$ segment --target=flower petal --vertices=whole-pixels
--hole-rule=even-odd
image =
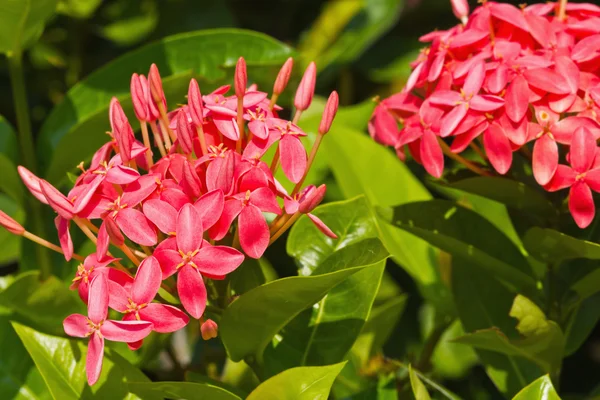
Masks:
[[[489,112],[494,111],[502,107],[505,103],[504,99],[498,96],[490,95],[475,95],[471,100],[469,104],[472,110],[483,112]]]
[[[307,157],[304,147],[298,138],[292,135],[283,135],[279,143],[280,157],[282,169],[288,179],[294,183],[298,183],[304,175],[307,165]]]
[[[249,203],[257,207],[262,211],[271,213],[280,214],[281,210],[275,195],[269,187],[265,187],[254,190],[250,195],[249,199]]]
[[[154,246],[157,242],[157,233],[155,229],[141,211],[131,208],[126,208],[118,212],[116,219],[116,223],[121,230],[129,239],[138,244],[146,246]]]
[[[548,184],[544,186],[544,189],[550,192],[556,191],[572,186],[575,182],[577,173],[571,168],[565,165],[558,165],[557,169],[554,175],[551,180]]]
[[[209,234],[212,240],[221,240],[228,232],[232,223],[242,210],[243,206],[241,201],[236,199],[226,200],[224,207],[223,212],[218,222],[209,230]]]
[[[268,246],[270,237],[268,224],[259,208],[253,205],[248,205],[243,208],[239,216],[238,224],[239,228],[239,237],[241,246],[245,253],[249,256],[256,259],[260,258]]]
[[[99,330],[105,338],[112,341],[125,342],[134,342],[144,339],[152,330],[152,323],[145,321],[122,321],[106,320]]]
[[[66,334],[73,337],[86,337],[89,332],[89,327],[87,323],[88,319],[84,315],[78,314],[70,314],[63,322],[63,327]]]
[[[570,162],[574,170],[579,173],[583,173],[590,169],[595,157],[596,146],[596,142],[591,131],[584,127],[579,127],[574,131],[569,152],[570,158]]]
[[[162,273],[160,265],[157,259],[153,256],[149,256],[142,261],[139,266],[131,289],[131,298],[137,305],[141,304],[150,303],[157,294],[162,282]]]
[[[141,320],[151,322],[153,326],[152,330],[161,333],[167,333],[174,332],[186,326],[189,321],[189,317],[182,311],[174,306],[156,303],[151,303],[139,311]]]
[[[88,304],[88,316],[91,321],[97,324],[106,319],[108,311],[109,295],[109,290],[107,278],[105,274],[97,274],[92,280],[89,287]]]
[[[168,234],[176,232],[177,211],[175,208],[165,201],[157,199],[150,199],[143,203],[143,213],[150,221],[156,225],[161,232]]]
[[[209,192],[200,197],[194,204],[195,207],[200,217],[202,226],[205,230],[213,226],[220,218],[224,208],[224,196],[223,191],[219,189],[214,190]]]
[[[192,259],[197,266],[199,271],[203,274],[215,276],[224,276],[235,270],[244,260],[244,255],[236,249],[225,246],[216,246],[204,245],[197,255]]]
[[[440,133],[441,137],[446,137],[452,134],[467,114],[467,108],[464,104],[460,104],[456,106],[442,118],[441,122],[441,126]]]
[[[93,385],[97,382],[102,369],[102,365],[104,349],[104,339],[97,333],[95,333],[90,336],[88,347],[88,352],[86,358],[86,371],[87,379],[89,386]]]
[[[437,138],[434,133],[429,130],[425,130],[421,141],[420,148],[421,161],[427,172],[436,178],[440,178],[442,176],[444,167],[444,158],[443,153]]]
[[[518,122],[522,120],[528,110],[529,102],[529,87],[524,77],[519,74],[511,83],[506,92],[505,99],[506,100],[505,109],[508,116],[513,122]]]
[[[484,133],[483,140],[486,153],[492,165],[497,172],[503,175],[509,170],[512,163],[512,151],[510,143],[504,132],[503,128],[494,122]]]
[[[194,206],[190,204],[185,204],[179,212],[177,218],[177,233],[176,237],[178,249],[184,253],[192,252],[200,248],[202,242],[203,230],[202,224],[199,213]]]
[[[557,168],[559,157],[557,144],[549,135],[545,134],[535,141],[533,149],[532,161],[533,173],[536,180],[542,186],[547,184],[552,178]]]
[[[74,249],[73,248],[73,244],[70,233],[69,226],[69,221],[58,215],[54,220],[56,228],[58,233],[59,241],[62,250],[63,250],[66,261],[70,261],[72,257]]]
[[[153,255],[158,261],[160,265],[162,272],[162,278],[163,280],[176,273],[178,265],[182,262],[182,258],[178,251],[170,249],[161,249],[155,251]]]
[[[203,314],[206,306],[207,294],[205,286],[202,277],[198,271],[187,264],[186,266],[182,267],[178,275],[177,284],[178,293],[182,304],[187,312],[194,318],[199,319]]]
[[[581,228],[586,228],[591,223],[594,218],[595,212],[595,207],[591,191],[588,185],[584,182],[578,181],[571,187],[569,197],[569,209],[577,225]]]
[[[322,233],[329,237],[333,239],[337,239],[338,237],[323,221],[316,216],[310,213],[306,214],[309,218]]]

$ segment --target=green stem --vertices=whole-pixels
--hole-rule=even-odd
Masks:
[[[23,165],[35,173],[37,173],[37,164],[30,119],[28,102],[22,63],[22,53],[13,53],[8,56],[8,61],[9,71],[13,95],[13,101],[16,113],[19,145]],[[32,219],[32,226],[34,233],[41,237],[45,236],[42,214],[40,204],[32,199],[29,199],[28,204]],[[51,275],[51,266],[48,251],[39,245],[36,249],[36,255],[40,270],[40,278],[44,280]]]

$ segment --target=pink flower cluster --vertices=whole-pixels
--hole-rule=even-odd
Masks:
[[[110,106],[110,140],[95,153],[88,169],[80,164],[81,173],[67,196],[23,167],[18,169],[24,183],[35,197],[55,210],[60,248],[27,231],[4,213],[0,212],[0,224],[11,232],[28,238],[64,254],[67,260],[74,258],[82,261],[71,286],[88,306],[88,316],[71,315],[64,322],[65,332],[72,336],[90,338],[86,372],[90,384],[96,383],[101,369],[104,339],[127,342],[131,349],[138,349],[149,332],[169,333],[185,327],[190,317],[202,319],[209,298],[206,286],[214,279],[223,279],[242,264],[246,256],[260,258],[269,245],[288,229],[300,215],[307,214],[321,231],[332,237],[337,237],[322,221],[310,213],[324,198],[326,186],[302,186],[323,135],[329,131],[338,106],[337,92],[333,92],[327,103],[316,141],[309,157],[299,139],[307,134],[297,125],[299,117],[311,104],[316,80],[316,66],[311,62],[299,85],[294,102],[296,110],[292,121],[280,118],[276,100],[286,87],[292,71],[292,59],[286,62],[278,75],[271,99],[254,85],[247,87],[246,63],[241,57],[236,66],[234,94],[229,94],[230,85],[203,96],[195,79],[189,83],[188,103],[168,112],[161,79],[156,65],[152,65],[148,77],[134,74],[130,83],[135,114],[140,123],[142,141],[138,140],[118,99],[112,99]],[[96,251],[84,258],[74,252],[70,232],[71,224],[76,224],[96,245]],[[185,312],[156,298],[161,286],[178,295]],[[111,245],[120,250],[137,268],[134,276],[110,251]],[[289,194],[273,175],[279,167],[295,187]],[[216,336],[216,322],[209,320],[202,324],[202,336],[208,338]],[[121,321],[107,320],[108,307],[123,315]],[[277,147],[268,165],[263,159],[270,147]],[[274,217],[270,223],[265,213]]]
[[[576,223],[583,228],[590,224],[595,214],[592,191],[600,192],[600,176],[595,170],[596,141],[600,136],[600,7],[590,4],[543,3],[517,8],[511,5],[485,1],[470,14],[466,0],[452,0],[453,10],[462,23],[448,30],[425,34],[420,40],[431,45],[422,50],[403,91],[381,101],[374,112],[369,127],[370,134],[377,142],[394,147],[403,161],[408,153],[434,177],[441,178],[444,168],[444,155],[453,158],[479,174],[490,175],[489,171],[459,155],[471,146],[498,174],[506,174],[511,167],[514,152],[519,151],[531,161],[535,180],[547,190],[552,191],[570,187],[569,208]],[[573,168],[562,165],[561,160],[567,160]]]

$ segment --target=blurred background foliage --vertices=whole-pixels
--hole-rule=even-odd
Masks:
[[[142,0],[59,0],[57,14],[49,22],[39,40],[25,54],[25,72],[34,136],[54,106],[60,103],[69,89],[92,72],[131,50],[173,34],[215,28],[243,28],[265,33],[297,49],[300,55],[295,72],[299,74],[308,60],[315,60],[320,71],[317,92],[325,97],[333,88],[339,92],[342,106],[368,103],[348,110],[345,121],[352,121],[351,113],[358,115],[352,130],[366,132],[365,116],[372,112],[367,99],[387,96],[401,89],[410,72],[410,62],[415,59],[422,45],[417,38],[433,29],[446,29],[456,23],[448,0]],[[393,340],[386,343],[385,353],[388,357],[414,360],[420,368],[429,371],[448,388],[465,398],[486,400],[502,397],[477,362],[476,354],[469,348],[449,344],[451,340],[463,334],[463,328],[457,321],[444,323],[444,316],[422,297],[424,292],[407,272],[389,261],[375,306],[403,293],[400,303],[395,305],[401,318],[391,329]],[[600,378],[600,332],[597,328],[580,349],[564,361],[560,388],[567,393],[590,393]],[[279,276],[296,275],[297,269],[294,260],[286,253],[285,240],[279,240],[266,254],[272,266],[263,267]],[[191,360],[192,365],[201,365],[201,373],[214,374],[211,360],[222,356],[222,348],[215,348],[213,343],[199,341]],[[6,59],[0,58],[0,89],[5,95],[0,97],[0,113],[16,126]],[[0,255],[0,274],[4,275],[18,269],[14,261],[19,253],[17,238],[0,231],[0,248],[11,250]],[[426,199],[430,196],[420,184],[398,180],[392,175],[389,180],[409,193],[401,196],[403,202]],[[350,191],[327,172],[328,200],[341,200]],[[428,339],[441,337],[439,344],[420,365],[416,355],[427,351]],[[0,194],[0,208],[10,211],[6,196]],[[423,172],[409,163],[408,167],[421,179]],[[444,294],[435,292],[433,296],[443,305]],[[61,279],[71,275],[70,269],[57,273]],[[349,132],[347,140],[363,140]],[[344,396],[343,388],[338,387],[338,395]],[[381,371],[382,365],[373,365],[374,369]],[[116,84],[128,87],[129,81]],[[143,361],[145,354],[134,356]],[[238,376],[239,383],[248,377]],[[336,156],[328,150],[327,156]],[[32,263],[25,258],[23,264]]]

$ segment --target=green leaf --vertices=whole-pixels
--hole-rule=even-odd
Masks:
[[[470,263],[516,287],[525,289],[531,289],[535,287],[535,281],[532,277],[531,267],[521,252],[506,236],[487,220],[473,211],[446,200],[432,200],[406,204],[393,208],[393,214],[389,218],[385,209],[381,212],[395,226],[419,236],[452,255],[466,259]]]
[[[565,328],[565,335],[566,339],[565,350],[565,356],[568,356],[576,352],[584,343],[596,326],[600,318],[600,293],[597,293],[592,296],[583,300],[572,313]]]
[[[353,274],[364,268],[358,267],[317,276],[284,278],[270,282],[249,291],[238,298],[225,309],[219,324],[220,335],[230,358],[235,362],[249,357],[254,359],[248,361],[261,360],[263,351],[273,336],[302,311],[318,302],[328,291]],[[238,333],[244,331],[244,336]]]
[[[326,204],[318,207],[311,213],[318,217],[338,235],[338,239],[333,239],[321,234],[309,218],[304,216],[297,221],[290,231],[286,245],[288,254],[297,260],[301,268],[300,275],[310,275],[325,259],[338,250],[366,239],[377,237],[376,223],[370,207],[364,195],[353,199]]]
[[[454,257],[452,268],[452,287],[458,313],[465,331],[470,332],[495,327],[499,329],[510,339],[520,339],[515,327],[515,320],[508,316],[516,293],[510,291],[502,284],[482,271],[478,266],[474,266],[459,257]],[[483,364],[488,375],[500,392],[507,396],[512,396],[543,373],[540,368],[526,359],[483,350],[475,350]]]
[[[275,376],[260,384],[247,398],[247,400],[327,400],[331,387],[336,377],[344,366],[345,362],[328,366],[316,367],[300,367],[289,369]]]
[[[432,355],[431,360],[434,374],[443,378],[458,379],[462,378],[468,375],[471,369],[478,361],[477,355],[473,349],[469,346],[457,346],[454,340],[459,337],[465,334],[464,330],[459,320],[455,320],[443,333]]]
[[[545,198],[540,192],[532,188],[521,182],[506,178],[500,177],[473,177],[444,185],[450,188],[473,194],[493,200],[506,205],[511,208],[530,214],[534,214],[546,218],[557,217],[557,212],[550,201]]]
[[[2,228],[0,228],[0,249],[3,249],[0,253],[0,266],[6,264],[10,263],[18,259],[21,249],[21,237],[13,234]],[[25,211],[14,201],[0,192],[0,209],[19,223],[23,224],[25,219]]]
[[[63,14],[73,18],[85,19],[91,17],[99,6],[100,6],[103,0],[60,0],[57,6],[57,13]]]
[[[568,259],[581,258],[600,260],[600,245],[588,241],[577,239],[552,229],[546,229],[535,227],[527,231],[523,239],[523,242],[526,249],[532,256],[543,262],[550,262],[556,265]]]
[[[65,283],[53,276],[42,282],[39,277],[39,271],[29,271],[19,275],[4,291],[0,292],[0,305],[10,310],[21,319],[32,323],[38,328],[49,333],[61,334],[63,331],[62,322],[67,315],[74,313],[80,313],[85,311],[84,306],[75,292],[68,289]]]
[[[421,381],[412,368],[409,364],[409,376],[413,394],[416,400],[432,400],[425,386]]]
[[[315,276],[365,265],[365,268],[345,280],[329,291],[321,301],[292,320],[277,337],[278,341],[266,349],[264,356],[266,369],[270,375],[295,366],[318,365],[326,365],[341,361],[353,345],[368,317],[380,283],[386,258],[390,255],[378,239],[367,239],[343,248],[333,253],[316,268],[311,276]],[[311,236],[319,235],[317,228]]]
[[[97,383],[91,387],[87,384],[85,372],[86,346],[82,340],[71,340],[43,334],[21,324],[13,323],[14,328],[44,379],[53,398],[61,400],[87,398],[139,399],[129,393],[127,382],[144,382],[149,383],[149,379],[139,370],[131,365],[117,354],[106,348],[101,375]],[[163,397],[146,395],[143,399],[157,399]]]
[[[218,386],[212,385],[205,383],[179,382],[164,382],[129,382],[127,385],[131,393],[136,394],[139,398],[144,399],[149,395],[154,395],[154,397],[163,398],[194,399],[229,400],[241,400],[240,397]]]
[[[370,137],[344,125],[344,119],[338,119],[324,139],[322,156],[328,161],[335,178],[345,196],[349,198],[364,194],[370,204],[387,207],[415,201],[431,199],[431,195],[422,184],[398,158],[388,149],[374,142]],[[452,300],[447,286],[442,280],[437,259],[437,251],[425,241],[411,234],[378,221],[378,229],[380,238],[397,263],[405,269],[417,283],[422,295],[448,314],[453,314]]]
[[[403,4],[403,0],[378,0],[365,2],[357,0],[343,2],[331,1],[327,3],[321,14],[299,46],[300,51],[304,54],[306,59],[316,61],[321,69],[332,64],[348,64],[362,55],[374,42],[394,25],[399,17]]]
[[[120,4],[113,4],[113,9],[118,9],[118,18],[101,28],[100,35],[120,46],[131,46],[142,41],[155,30],[159,19],[157,5],[154,0],[145,1],[133,2],[125,3],[125,8]]]
[[[89,158],[98,147],[107,141],[105,131],[109,129],[108,118],[108,108],[111,97],[116,96],[121,102],[126,112],[134,122],[129,87],[132,72],[146,72],[154,61],[159,68],[162,76],[166,96],[171,105],[184,101],[190,78],[195,77],[208,81],[212,85],[203,85],[203,91],[225,80],[240,56],[245,57],[249,70],[250,79],[256,81],[258,77],[251,72],[259,67],[275,71],[294,52],[289,47],[263,34],[235,29],[217,29],[174,35],[132,51],[96,71],[69,90],[63,102],[54,109],[42,127],[38,145],[38,155],[47,167],[46,179],[54,183],[64,179],[66,171],[72,169],[82,160]],[[270,76],[257,83],[273,84]]]
[[[57,0],[2,0],[0,3],[0,52],[10,56],[21,52],[35,42],[42,34],[46,21],[53,15],[56,8]]]
[[[50,399],[47,388],[23,345],[10,323],[8,317],[0,317],[0,354],[3,354],[0,358],[0,398],[20,400],[29,399]]]
[[[265,258],[258,259],[246,258],[240,267],[227,276],[230,280],[232,290],[238,295],[242,294],[254,288],[264,284],[277,278],[277,273]]]
[[[17,165],[19,162],[19,151],[18,144],[15,132],[13,128],[4,117],[0,116],[0,171],[2,171],[2,179],[0,179],[0,191],[4,192],[19,204],[23,205],[24,192],[23,191],[23,186],[17,171]]]
[[[550,377],[546,375],[539,378],[526,387],[517,394],[512,400],[561,400],[552,384]]]

